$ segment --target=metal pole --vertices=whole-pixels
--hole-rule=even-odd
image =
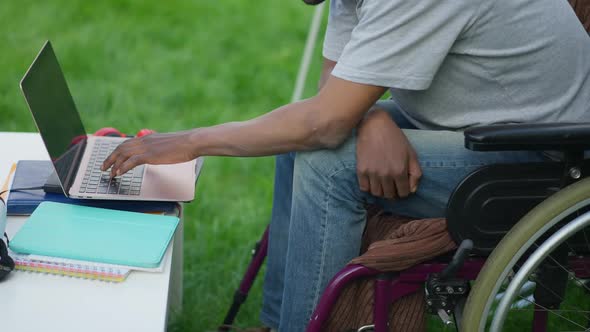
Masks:
[[[316,6],[308,34],[304,51],[297,76],[295,85],[291,100],[292,103],[300,100],[302,96],[310,66],[313,54],[320,30],[322,18],[325,2]]]

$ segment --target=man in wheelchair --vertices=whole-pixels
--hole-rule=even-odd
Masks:
[[[519,178],[507,174],[532,175],[525,185],[536,185],[555,169],[545,170],[542,166],[517,168],[519,164],[543,163],[551,160],[545,150],[566,151],[568,176],[562,176],[560,163],[557,179],[580,179],[582,151],[590,148],[588,127],[579,123],[590,122],[590,39],[566,0],[480,0],[472,1],[332,0],[323,51],[324,65],[319,91],[315,97],[278,108],[255,119],[174,133],[152,135],[126,141],[105,160],[103,167],[117,176],[142,163],[156,164],[182,162],[201,156],[254,156],[277,155],[275,189],[261,319],[266,325],[281,331],[304,331],[313,311],[330,279],[359,253],[360,241],[366,221],[365,204],[376,204],[390,212],[415,218],[444,217],[452,191],[469,174],[485,165],[508,164],[508,168],[490,170],[486,178],[493,183],[491,172],[505,175],[501,183]],[[464,131],[483,125],[502,125],[469,131],[471,145],[464,145]],[[491,211],[511,205],[498,198],[499,204],[483,204]],[[466,193],[456,193],[470,202],[479,199]],[[462,206],[450,212],[460,215],[465,212]],[[379,100],[388,90],[392,99]],[[538,196],[526,191],[521,196]],[[512,196],[519,197],[519,191],[511,191]],[[478,186],[470,183],[475,193]]]

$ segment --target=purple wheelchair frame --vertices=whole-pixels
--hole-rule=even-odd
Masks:
[[[349,265],[345,267],[333,277],[324,291],[309,321],[306,332],[321,332],[323,326],[328,319],[333,306],[344,289],[351,282],[360,278],[375,277],[375,288],[373,316],[374,332],[389,332],[389,309],[392,303],[405,296],[424,289],[424,284],[430,275],[440,273],[448,267],[449,263],[432,261],[419,264],[408,269],[394,274],[386,273],[360,265]],[[266,257],[268,248],[268,226],[253,252],[253,257],[234,297],[233,303],[224,320],[224,325],[231,325],[241,305],[245,300]],[[485,258],[467,258],[454,276],[466,280],[475,280],[485,262]],[[581,278],[590,278],[590,259],[586,257],[575,257],[570,260],[570,266],[575,274]],[[533,332],[547,332],[548,312],[539,308],[534,313],[532,328]],[[221,327],[219,331],[225,331]]]

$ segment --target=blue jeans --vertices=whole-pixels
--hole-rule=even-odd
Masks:
[[[404,132],[417,153],[423,175],[416,193],[405,199],[393,201],[377,198],[360,190],[356,174],[356,139],[354,135],[337,149],[277,155],[273,207],[270,225],[267,271],[264,282],[261,321],[269,327],[277,328],[281,332],[303,332],[312,313],[328,281],[353,258],[359,255],[361,239],[366,220],[365,203],[378,204],[392,213],[423,218],[444,216],[447,202],[453,189],[467,174],[484,165],[498,163],[530,162],[543,160],[542,154],[534,152],[474,152],[464,148],[464,135],[460,132],[418,130],[399,112],[392,101],[382,101],[377,105],[387,111]]]

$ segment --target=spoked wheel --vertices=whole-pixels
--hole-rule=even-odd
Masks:
[[[585,179],[566,188],[552,196],[529,212],[501,241],[488,259],[475,282],[466,304],[461,330],[467,332],[482,331],[514,331],[531,330],[535,332],[554,331],[590,331],[590,246],[590,179]]]

